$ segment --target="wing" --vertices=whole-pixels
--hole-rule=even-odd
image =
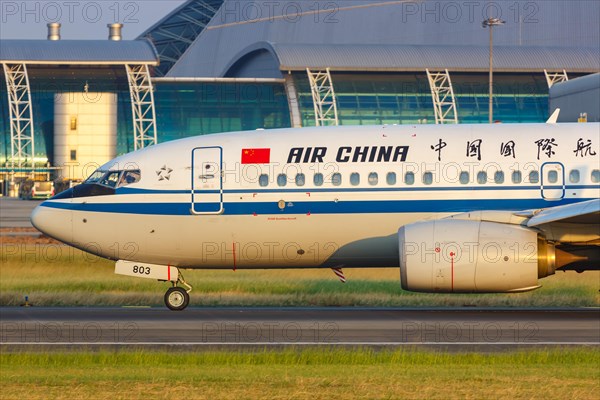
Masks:
[[[546,209],[536,214],[529,220],[527,225],[530,227],[535,227],[545,225],[556,222],[583,224],[595,224],[598,226],[600,219],[600,199],[595,199],[589,201],[561,206]]]
[[[589,201],[567,205],[554,207],[542,210],[532,212],[531,216],[527,222],[528,227],[538,229],[542,231],[548,239],[563,243],[591,243],[600,242],[600,199],[595,199]]]

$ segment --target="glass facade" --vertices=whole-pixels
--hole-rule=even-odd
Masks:
[[[341,125],[402,124],[435,123],[432,99],[428,80],[425,72],[417,74],[413,73],[387,73],[353,74],[331,73],[338,104],[339,121]],[[543,74],[515,73],[515,74],[495,74],[494,118],[505,123],[517,123],[544,122],[548,116],[548,88]],[[459,123],[488,123],[489,96],[488,73],[451,73],[457,103]],[[303,126],[315,126],[314,111],[309,82],[306,74],[300,73],[294,75],[298,86],[300,108]]]
[[[549,91],[544,74],[517,73],[511,74],[499,73],[494,75],[494,120],[506,123],[542,123],[548,119]],[[485,73],[475,74],[461,74],[451,73],[458,111],[458,118],[460,123],[489,123],[489,74]]]
[[[280,128],[290,127],[290,112],[283,84],[275,83],[191,83],[159,83],[155,85],[155,99],[158,139],[162,142],[192,136],[231,131]],[[54,93],[68,94],[83,91],[86,84],[90,91],[109,92],[117,92],[118,98],[117,154],[124,154],[134,150],[131,104],[127,80],[124,71],[115,69],[91,70],[85,73],[81,70],[74,69],[67,73],[49,69],[29,69],[34,117],[36,159],[38,163],[52,162],[54,142]],[[0,79],[1,96],[0,101],[0,164],[3,166],[10,154],[10,133],[8,103],[4,79]],[[101,79],[102,75],[110,79]]]
[[[31,94],[35,140],[35,154],[36,164],[45,163],[53,160],[54,144],[54,98],[56,93],[67,97],[74,93],[80,93],[86,90],[90,92],[117,92],[119,101],[118,108],[118,127],[119,133],[127,129],[132,132],[131,113],[127,79],[124,69],[111,67],[75,66],[45,67],[29,65],[28,72]],[[8,100],[4,76],[0,80],[0,165],[4,165],[11,152]]]
[[[432,117],[432,101],[426,76],[421,77],[415,74],[348,74],[332,73],[332,79],[337,99],[339,120],[341,125],[407,124],[416,123],[422,119]],[[299,73],[294,76],[297,85],[302,122],[303,126],[315,126],[313,102],[309,82],[306,73]]]
[[[155,98],[159,143],[186,137],[221,132],[291,127],[289,107],[283,83],[179,82],[158,81],[155,85]],[[403,124],[434,123],[433,105],[428,81],[425,73],[333,73],[332,77],[337,97],[341,125]],[[133,130],[129,89],[124,69],[119,67],[68,67],[52,68],[31,66],[29,70],[34,114],[36,153],[37,162],[53,161],[54,111],[54,93],[82,92],[86,86],[90,91],[99,92],[105,91],[118,93],[117,155],[133,151]],[[505,123],[544,122],[548,116],[548,88],[543,74],[519,73],[497,73],[495,77],[494,118]],[[451,73],[456,97],[460,123],[488,123],[488,75],[484,73]],[[0,79],[0,163],[4,164],[10,153],[10,138],[8,104],[4,79]],[[294,77],[298,88],[300,109],[303,126],[314,126],[314,111],[308,79],[306,73],[296,73]]]
[[[291,126],[288,102],[283,84],[277,83],[173,83],[161,82],[156,84],[155,99],[159,140],[161,142],[192,136],[222,132],[241,131],[247,130],[283,128]]]

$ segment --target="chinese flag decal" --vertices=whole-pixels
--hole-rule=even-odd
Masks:
[[[241,162],[243,164],[270,164],[270,148],[268,149],[242,149]]]

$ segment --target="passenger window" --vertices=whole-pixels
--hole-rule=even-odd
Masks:
[[[259,185],[262,187],[267,187],[269,183],[269,176],[266,174],[261,174],[259,178]]]
[[[464,185],[468,184],[470,180],[470,177],[469,172],[465,171],[462,171],[460,174],[459,179],[460,183]]]
[[[406,185],[413,185],[415,181],[415,176],[413,172],[407,172],[405,175],[405,181]]]
[[[578,170],[571,170],[569,175],[569,179],[571,183],[579,183],[580,181],[580,171]]]
[[[278,186],[283,187],[285,187],[287,184],[287,175],[285,174],[280,174],[279,176],[278,174],[277,182]]]
[[[529,179],[530,183],[534,183],[535,184],[539,183],[539,172],[537,171],[531,171],[529,174]]]
[[[548,174],[548,179],[549,183],[557,183],[558,181],[558,172],[556,171],[549,171]]]
[[[350,176],[350,182],[352,186],[358,186],[360,183],[360,175],[357,173],[352,173]]]
[[[600,170],[593,170],[592,172],[591,179],[593,183],[600,183]]]
[[[319,173],[318,173],[314,175],[314,180],[313,178],[314,185],[318,187],[323,185],[324,181],[324,179],[323,174]]]
[[[520,184],[522,181],[522,172],[520,171],[513,171],[512,176],[512,183],[515,184]]]
[[[374,186],[376,186],[378,183],[378,174],[376,173],[370,173],[368,179],[369,185]]]
[[[342,182],[342,177],[340,173],[334,173],[332,176],[332,184],[335,186],[340,186]]]
[[[486,184],[487,182],[487,172],[483,171],[479,171],[477,175],[477,182],[480,184]]]
[[[392,172],[391,172],[387,174],[386,181],[388,185],[396,185],[397,181],[397,178],[396,173]]]
[[[423,175],[423,183],[426,185],[431,185],[433,182],[433,173],[429,172],[425,172]]]
[[[305,175],[303,174],[297,174],[296,177],[295,181],[297,186],[301,187],[305,185]]]
[[[139,170],[135,170],[133,171],[124,171],[119,181],[118,187],[123,187],[129,185],[134,184],[140,181],[141,177],[141,171]]]
[[[494,182],[497,184],[503,184],[505,180],[505,176],[503,171],[497,171],[494,176]]]

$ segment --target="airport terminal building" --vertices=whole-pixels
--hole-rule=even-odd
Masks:
[[[0,40],[0,58],[5,74],[0,81],[0,165],[3,175],[30,168],[61,167],[64,178],[79,179],[85,175],[84,164],[104,162],[113,157],[153,143],[217,132],[338,124],[345,125],[448,123],[488,123],[490,28],[482,28],[482,20],[499,16],[506,24],[493,27],[494,73],[494,120],[506,123],[544,122],[549,116],[549,88],[563,81],[600,72],[599,1],[565,0],[546,2],[512,1],[454,2],[377,0],[299,1],[189,0],[134,40],[121,40],[121,25],[111,25],[108,39],[88,41],[60,40],[60,25],[50,25],[47,40]]]

